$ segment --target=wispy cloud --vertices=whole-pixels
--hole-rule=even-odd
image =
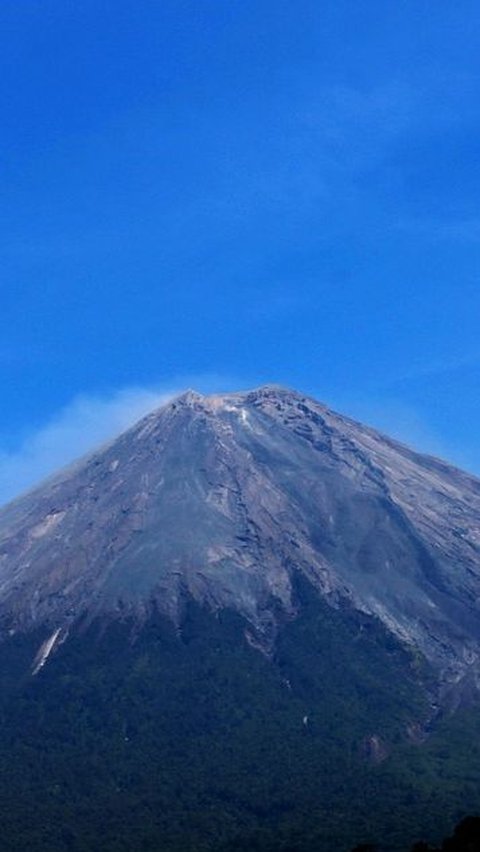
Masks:
[[[27,435],[16,449],[5,451],[0,445],[0,505],[4,504],[40,482],[45,478],[113,438],[132,425],[143,416],[189,388],[205,393],[210,393],[252,387],[262,382],[258,377],[246,382],[235,377],[217,373],[184,375],[173,378],[170,384],[157,387],[124,387],[108,394],[86,393],[77,395],[65,407],[53,414],[44,425]]]
[[[6,502],[52,473],[120,433],[148,412],[166,402],[182,389],[176,388],[161,390],[142,388],[125,388],[106,396],[80,395],[48,421],[45,425],[25,439],[19,448],[12,452],[0,452],[0,505]]]

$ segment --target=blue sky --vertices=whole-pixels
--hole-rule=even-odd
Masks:
[[[208,390],[236,389],[273,381],[295,386],[349,413],[479,473],[480,365],[480,8],[476,2],[293,0],[2,0],[0,12],[1,185],[0,360],[0,501],[124,425],[163,395],[191,385]]]

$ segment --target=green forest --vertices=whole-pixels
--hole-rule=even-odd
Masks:
[[[15,635],[2,647],[0,682],[0,783],[1,849],[7,852],[67,852],[130,852],[136,850],[171,852],[324,852],[368,846],[386,850],[408,850],[418,839],[437,845],[465,815],[480,811],[480,713],[473,708],[430,722],[431,673],[391,638],[375,620],[355,612],[339,612],[314,598],[307,587],[301,589],[302,615],[282,625],[273,654],[262,653],[245,640],[245,624],[232,612],[209,613],[189,601],[179,628],[153,613],[143,625],[129,620],[99,620],[76,629],[34,678],[30,664],[45,634]]]

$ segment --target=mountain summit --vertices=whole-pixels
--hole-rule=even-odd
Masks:
[[[480,645],[480,481],[437,459],[421,455],[295,391],[269,385],[249,392],[204,396],[191,390],[156,410],[110,444],[0,510],[0,623],[5,635],[43,625],[49,628],[51,647],[65,637],[79,620],[100,615],[148,614],[152,606],[179,625],[186,600],[192,599],[214,612],[229,608],[245,618],[248,639],[267,653],[272,649],[280,622],[296,617],[299,605],[294,589],[300,576],[333,608],[349,608],[376,617],[397,640],[423,654],[445,683],[465,678],[476,683]]]

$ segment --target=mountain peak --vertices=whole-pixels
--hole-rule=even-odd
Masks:
[[[259,400],[266,399],[273,399],[284,400],[289,398],[293,400],[306,399],[303,395],[294,390],[278,384],[266,384],[256,388],[242,391],[210,394],[203,394],[193,389],[188,389],[173,399],[170,404],[177,404],[194,406],[202,403],[215,409],[227,404],[251,404]]]
[[[313,403],[313,401],[293,390],[279,385],[267,384],[257,388],[241,391],[210,394],[202,394],[193,389],[189,389],[171,400],[166,407],[170,412],[177,412],[186,409],[212,415],[218,415],[222,413],[235,413],[241,417],[243,423],[247,422],[247,409],[264,406],[265,412],[268,408],[270,416],[275,416],[278,412],[282,412],[286,406],[296,405],[300,400],[304,403]],[[151,415],[147,415],[147,419],[152,416],[161,414],[165,406],[163,406]]]
[[[188,389],[177,396],[173,398],[172,402],[179,404],[183,404],[187,405],[192,404],[203,399],[203,395],[193,389]]]

